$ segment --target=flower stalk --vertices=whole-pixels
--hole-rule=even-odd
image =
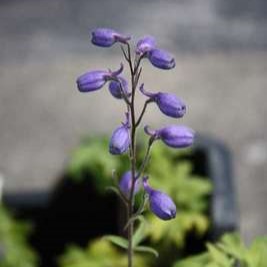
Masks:
[[[117,181],[116,187],[110,187],[116,193],[117,193],[125,205],[127,216],[127,220],[124,228],[127,232],[128,245],[122,247],[127,248],[128,262],[128,267],[133,267],[134,251],[136,244],[133,244],[133,238],[135,226],[135,221],[139,219],[146,207],[147,199],[151,210],[159,219],[168,220],[175,218],[176,214],[176,208],[175,204],[169,196],[163,192],[155,189],[148,184],[148,176],[143,177],[150,158],[150,153],[152,145],[155,141],[160,140],[166,145],[173,148],[182,148],[190,146],[193,142],[194,138],[194,131],[185,126],[172,125],[153,130],[149,126],[145,126],[144,131],[149,137],[145,155],[141,165],[137,169],[137,159],[136,136],[137,130],[143,119],[149,103],[155,103],[164,115],[177,119],[183,117],[186,111],[186,107],[183,101],[174,94],[158,92],[158,93],[147,92],[144,88],[144,83],[140,87],[140,92],[147,98],[141,111],[138,116],[136,115],[135,98],[142,71],[141,63],[143,59],[148,59],[152,65],[163,70],[168,70],[175,67],[175,60],[171,54],[164,50],[157,48],[156,40],[151,36],[146,36],[138,41],[133,52],[129,42],[131,38],[114,30],[105,28],[101,28],[93,31],[91,40],[93,44],[102,47],[109,47],[117,43],[121,44],[121,49],[130,71],[130,91],[127,80],[122,76],[123,68],[123,63],[117,71],[105,70],[93,71],[87,72],[77,79],[77,85],[80,92],[91,92],[100,90],[107,83],[109,83],[109,90],[112,96],[118,100],[122,99],[126,105],[126,121],[120,126],[115,129],[110,140],[109,149],[110,153],[114,155],[119,155],[128,152],[130,165],[130,170],[123,175],[120,181]],[[139,207],[135,210],[135,195],[140,188],[141,184],[143,188],[143,200]],[[139,250],[144,247],[140,245]]]

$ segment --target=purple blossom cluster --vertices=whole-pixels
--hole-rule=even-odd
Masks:
[[[120,43],[125,59],[129,62],[131,74],[131,89],[126,78],[122,75],[124,67],[123,64],[116,71],[106,70],[95,70],[87,72],[77,78],[77,86],[80,92],[92,92],[101,89],[108,83],[108,88],[111,94],[114,98],[124,100],[128,109],[125,114],[125,121],[113,131],[109,145],[109,152],[114,155],[120,155],[129,151],[131,157],[136,156],[134,152],[134,142],[133,138],[135,131],[142,119],[148,104],[152,103],[156,104],[160,111],[165,115],[176,119],[181,118],[186,114],[186,106],[183,100],[171,93],[161,92],[154,93],[146,90],[143,83],[138,87],[141,94],[145,96],[146,102],[138,120],[134,120],[135,113],[134,108],[134,103],[135,89],[138,85],[141,72],[139,65],[142,59],[146,59],[154,66],[160,69],[166,70],[173,69],[176,65],[174,57],[167,51],[159,48],[154,37],[150,36],[146,36],[137,41],[134,51],[135,55],[134,66],[130,60],[131,56],[129,42],[132,37],[120,33],[111,29],[100,28],[93,31],[91,42],[95,45],[101,47],[110,47],[116,43]],[[156,216],[163,220],[167,220],[175,218],[176,214],[176,206],[170,197],[166,194],[160,191],[153,189],[148,183],[148,175],[142,178],[149,155],[150,148],[155,141],[160,140],[166,145],[173,148],[185,148],[191,146],[194,140],[194,131],[186,126],[182,125],[174,124],[157,129],[153,129],[147,125],[144,127],[144,131],[149,137],[149,143],[147,153],[142,165],[139,169],[135,166],[130,170],[123,174],[118,185],[119,189],[127,200],[133,197],[142,187],[148,197],[150,209]],[[128,54],[126,53],[125,46],[128,50]]]

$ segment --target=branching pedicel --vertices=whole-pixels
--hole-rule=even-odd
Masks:
[[[77,80],[77,85],[80,92],[92,92],[100,89],[107,83],[109,83],[109,90],[112,96],[118,99],[122,99],[126,103],[125,120],[121,126],[117,127],[114,131],[110,140],[109,152],[114,155],[118,155],[129,152],[129,157],[131,169],[123,175],[117,186],[114,190],[118,193],[125,204],[127,212],[127,219],[126,226],[128,233],[128,240],[120,245],[128,250],[128,267],[133,267],[133,251],[145,251],[149,252],[150,248],[139,246],[133,242],[134,227],[135,220],[140,217],[145,207],[145,200],[135,211],[135,195],[143,186],[144,196],[144,200],[148,199],[149,203],[150,209],[156,216],[163,220],[169,220],[175,218],[176,214],[176,206],[170,197],[166,194],[160,191],[153,189],[148,183],[148,176],[144,176],[146,166],[149,160],[150,150],[152,145],[156,140],[160,140],[168,146],[175,148],[184,148],[189,146],[193,143],[194,137],[194,131],[186,126],[178,125],[172,125],[158,129],[152,129],[148,126],[144,126],[144,131],[149,137],[146,154],[140,167],[136,165],[136,131],[142,120],[148,104],[154,102],[165,115],[175,118],[180,118],[184,116],[186,109],[184,102],[173,94],[160,92],[156,93],[149,92],[145,89],[143,83],[139,88],[140,92],[147,98],[143,107],[138,117],[135,108],[135,97],[142,71],[141,63],[143,59],[148,59],[152,65],[158,68],[166,70],[171,69],[175,67],[175,61],[172,55],[164,50],[157,48],[155,39],[151,36],[147,36],[139,40],[136,44],[134,54],[129,43],[131,38],[113,30],[100,28],[92,31],[92,43],[97,46],[104,47],[109,47],[116,43],[120,43],[122,52],[129,67],[131,76],[130,83],[130,89],[126,79],[121,75],[123,71],[123,63],[117,71],[105,70],[98,70],[88,72],[80,76]]]

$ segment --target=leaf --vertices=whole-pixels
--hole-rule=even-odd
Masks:
[[[140,223],[138,227],[133,236],[133,247],[135,247],[144,240],[145,236],[146,222],[143,216],[138,216],[136,219],[140,221]]]
[[[218,263],[218,265],[224,267],[224,266],[227,267],[229,266],[230,267],[232,266],[231,263],[230,259],[225,255],[223,251],[221,251],[215,246],[211,244],[207,244],[207,247],[212,259],[213,259],[214,263]],[[211,263],[213,263],[212,261]]]
[[[255,267],[253,266],[260,267],[266,267],[266,263],[267,247],[267,237],[265,236],[261,237],[259,237],[254,240],[251,246],[248,250],[244,258],[245,262],[246,262],[248,267]]]
[[[222,238],[220,243],[218,243],[218,247],[226,253],[234,257],[239,260],[242,260],[246,252],[246,249],[242,242],[241,242],[239,234],[235,233],[231,233],[233,234],[225,234]]]
[[[142,218],[145,220],[143,215],[138,215],[136,216],[135,214],[134,216],[130,218],[124,227],[124,231],[127,230],[128,227],[130,223],[131,223]]]
[[[90,242],[86,248],[82,248],[75,246],[68,246],[64,254],[60,257],[58,262],[60,267],[115,267],[113,266],[119,267],[123,267],[127,266],[128,259],[127,258],[127,254],[119,250],[110,243],[109,241],[102,238],[98,238]],[[144,258],[138,255],[135,255],[135,266],[142,267],[147,267],[148,265]]]
[[[209,262],[209,257],[208,253],[204,253],[196,256],[191,256],[183,260],[179,260],[178,263],[177,261],[173,267],[206,267]]]
[[[143,252],[152,254],[156,257],[160,256],[159,255],[157,251],[153,248],[146,246],[137,246],[139,247],[135,247],[134,250],[135,251],[139,252]]]
[[[108,236],[104,236],[103,239],[105,239],[118,246],[125,249],[128,249],[128,241],[126,239],[119,236],[111,235],[106,235]]]

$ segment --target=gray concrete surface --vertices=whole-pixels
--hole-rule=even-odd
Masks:
[[[247,242],[257,235],[267,234],[267,214],[266,210],[267,192],[267,119],[267,107],[266,103],[267,91],[267,20],[265,16],[267,9],[266,1],[197,0],[177,1],[110,1],[60,0],[48,1],[20,0],[8,1],[0,1],[0,172],[5,178],[5,190],[48,188],[52,187],[68,159],[69,154],[84,134],[109,133],[121,120],[122,103],[111,98],[106,88],[93,94],[81,95],[75,87],[76,77],[87,70],[110,67],[115,69],[121,61],[118,47],[106,50],[89,45],[89,30],[99,26],[109,26],[140,37],[148,33],[155,36],[161,46],[173,52],[176,57],[177,67],[171,71],[160,71],[145,63],[143,76],[148,88],[175,92],[186,100],[188,107],[188,113],[181,121],[199,132],[219,138],[229,146],[234,156],[235,173],[240,211],[241,231]],[[146,121],[155,126],[165,124],[173,121],[162,116],[156,108],[151,108],[146,117]]]

